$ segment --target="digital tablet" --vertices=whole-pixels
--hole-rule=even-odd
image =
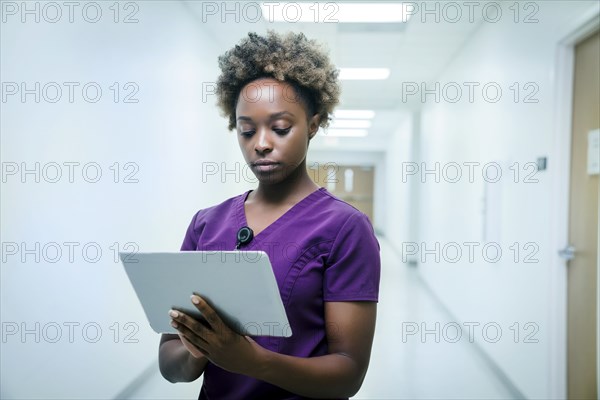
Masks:
[[[292,333],[268,255],[262,251],[203,251],[118,253],[123,265],[152,329],[158,333],[178,333],[171,325],[168,313],[171,308],[180,310],[199,320],[203,319],[201,314],[191,302],[190,296],[195,292],[205,299],[217,312],[229,327],[240,334],[251,336],[271,336],[290,337]]]

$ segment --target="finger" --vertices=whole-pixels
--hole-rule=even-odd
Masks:
[[[182,324],[178,324],[173,320],[172,326],[176,328],[180,336],[183,336],[189,342],[193,345],[197,347],[200,351],[207,355],[209,353],[207,349],[208,342],[201,336],[197,334],[188,327]]]
[[[193,294],[191,297],[192,302],[202,314],[212,329],[216,331],[216,328],[222,324],[222,320],[213,308],[201,297],[197,294]]]
[[[206,335],[207,331],[210,328],[204,324],[198,321],[192,317],[178,310],[171,309],[169,312],[169,316],[171,317],[173,322],[177,325],[181,325],[185,326],[195,333],[199,336]],[[176,328],[178,326],[173,326]]]
[[[205,356],[205,355],[199,347],[192,343],[181,333],[179,333],[179,337],[183,344],[190,353],[196,358],[201,358]]]

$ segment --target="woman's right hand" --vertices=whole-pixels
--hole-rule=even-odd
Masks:
[[[203,353],[195,346],[190,342],[180,333],[179,332],[179,337],[185,348],[189,351],[192,356],[198,359],[203,358],[205,357]]]
[[[195,345],[185,338],[182,334],[178,332],[178,335],[182,343],[186,349],[194,358],[198,359],[205,358],[205,356]],[[183,315],[186,318],[191,318],[191,317],[179,310],[170,310],[169,314],[172,319],[171,324],[172,326],[174,322],[173,318]]]

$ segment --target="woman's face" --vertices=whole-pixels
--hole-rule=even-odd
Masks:
[[[318,127],[318,113],[308,121],[305,108],[302,102],[296,99],[295,91],[290,84],[271,78],[261,78],[247,84],[240,92],[236,109],[236,125],[239,144],[246,162],[261,183],[272,184],[282,182],[304,164],[309,140],[316,134]]]

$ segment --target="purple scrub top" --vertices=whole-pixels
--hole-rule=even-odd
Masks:
[[[370,221],[366,215],[321,187],[307,196],[253,238],[251,242],[242,246],[239,250],[261,250],[267,253],[271,262],[292,332],[290,338],[260,336],[252,337],[258,344],[275,352],[300,357],[312,357],[329,354],[325,330],[324,301],[378,301],[380,274],[380,248]],[[230,198],[218,205],[198,211],[194,216],[187,230],[181,249],[185,251],[204,250],[235,250],[237,230],[247,225],[244,204],[251,190],[243,194]],[[230,373],[208,362],[204,374],[204,381],[198,399],[299,399],[304,398],[270,384],[244,375]]]

